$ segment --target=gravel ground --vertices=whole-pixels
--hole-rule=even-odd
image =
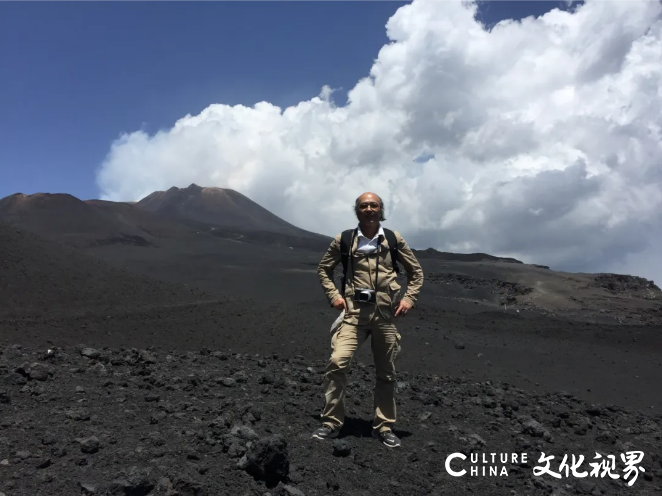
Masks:
[[[218,273],[218,281],[226,281],[229,296],[182,283],[166,282],[114,266],[8,226],[0,226],[0,496],[71,495],[357,495],[468,494],[491,495],[582,494],[662,494],[661,396],[659,392],[662,342],[660,327],[581,322],[524,312],[514,314],[436,297],[431,283],[415,312],[399,323],[404,347],[398,363],[398,432],[404,447],[391,451],[370,436],[374,374],[367,342],[351,369],[347,404],[350,416],[340,439],[327,443],[309,437],[318,424],[323,397],[323,371],[329,351],[328,325],[336,318],[308,274],[282,273],[283,286],[247,277],[247,269],[232,267]],[[584,477],[537,474],[542,454],[553,457],[549,469],[558,472],[563,456],[583,456]],[[444,464],[451,453],[463,453],[471,458],[452,462],[470,472],[461,477],[451,477]],[[626,472],[621,453],[643,451],[642,471]],[[302,295],[300,299],[277,301],[245,297],[251,283],[266,295]],[[202,259],[176,268],[183,274],[215,264]],[[600,469],[596,475],[589,464],[612,460],[614,479]],[[479,476],[470,473],[472,453],[478,456]],[[232,282],[250,279],[238,295]],[[171,258],[162,253],[164,268]]]
[[[311,440],[321,405],[324,362],[305,359],[230,353],[206,348],[197,352],[158,349],[96,348],[85,345],[48,350],[16,345],[3,348],[0,358],[0,490],[9,495],[83,494],[254,495],[483,494],[487,495],[536,494],[659,494],[662,489],[661,417],[630,411],[614,405],[590,405],[567,393],[536,394],[501,383],[480,382],[401,371],[398,384],[400,449],[388,449],[369,435],[374,371],[370,363],[354,363],[347,400],[350,418],[338,441]],[[586,477],[534,475],[542,454],[555,456],[549,468],[557,473],[563,455],[583,455]],[[487,476],[451,477],[444,467],[445,458],[453,452],[480,454],[478,468],[487,467]],[[596,453],[615,456],[614,479],[602,473],[590,474]],[[638,471],[626,479],[620,453],[639,450],[645,452]],[[470,459],[453,465],[469,469]],[[502,464],[498,454],[509,454],[509,460]],[[490,463],[490,453],[497,453],[496,463]],[[512,453],[520,455],[513,464]],[[483,452],[489,463],[482,463]]]

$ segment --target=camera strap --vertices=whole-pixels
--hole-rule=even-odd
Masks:
[[[376,260],[375,279],[375,292],[377,292],[378,284],[377,286],[378,281],[379,263],[381,248],[381,243],[378,243],[376,253],[375,251],[376,256]]]
[[[343,259],[343,267],[342,292],[341,291],[343,298],[345,295],[345,289],[347,281],[347,267],[346,260],[348,257],[351,265],[351,269],[352,281],[354,273],[353,264],[353,256],[352,251],[355,237],[357,233],[358,228],[352,231],[351,236],[351,240],[346,248],[347,254],[343,253],[342,249],[344,244],[341,241],[341,255]]]

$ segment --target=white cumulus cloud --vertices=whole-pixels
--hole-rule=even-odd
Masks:
[[[397,10],[385,26],[391,42],[381,48],[369,73],[349,91],[347,105],[335,105],[331,88],[324,87],[319,96],[283,110],[265,101],[250,107],[212,104],[198,115],[182,117],[171,129],[150,135],[138,130],[115,141],[97,175],[102,199],[134,201],[156,190],[192,184],[233,188],[282,217],[307,230],[333,235],[354,223],[350,206],[358,194],[370,190],[382,195],[387,205],[388,225],[402,232],[414,247],[466,252],[481,251],[574,271],[626,271],[662,282],[662,228],[662,6],[656,1],[588,1],[572,13],[554,10],[541,17],[501,22],[488,31],[475,18],[476,6],[464,1],[416,1]]]

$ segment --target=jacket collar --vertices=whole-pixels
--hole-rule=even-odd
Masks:
[[[383,242],[385,238],[385,234],[382,226],[380,225],[379,229],[375,237],[379,237],[381,243],[382,242]],[[361,230],[360,225],[357,225],[357,238],[362,237],[366,239],[370,239],[363,234]]]

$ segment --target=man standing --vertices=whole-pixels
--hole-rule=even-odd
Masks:
[[[395,360],[400,350],[401,337],[395,325],[395,318],[406,315],[414,306],[423,283],[423,271],[412,251],[398,232],[385,229],[380,225],[385,218],[383,201],[375,193],[364,193],[355,201],[355,212],[359,222],[358,227],[335,236],[318,267],[318,275],[327,298],[333,307],[345,312],[340,325],[334,332],[331,342],[332,353],[325,372],[325,406],[321,416],[322,424],[311,436],[320,439],[336,438],[345,420],[344,395],[347,382],[346,374],[356,351],[370,337],[376,372],[376,386],[374,392],[374,405],[373,436],[389,447],[398,447],[402,444],[392,430],[396,417],[395,388]],[[407,291],[403,298],[399,299],[400,287],[396,279],[396,261],[403,265],[407,274]],[[333,280],[334,269],[342,261],[346,272],[340,292],[336,287]]]

